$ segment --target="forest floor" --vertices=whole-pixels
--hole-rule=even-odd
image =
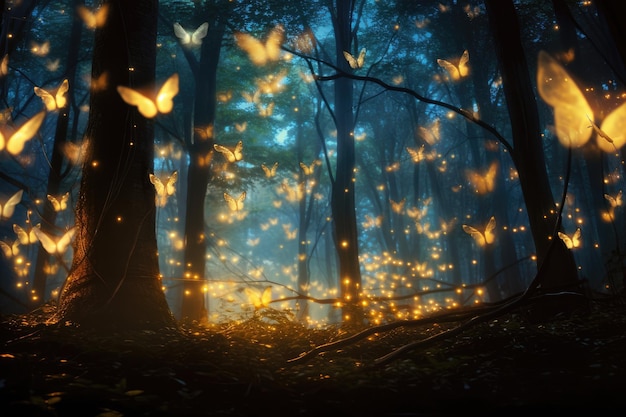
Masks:
[[[204,416],[437,416],[528,415],[545,411],[589,416],[626,415],[626,309],[623,302],[593,303],[587,313],[555,318],[541,324],[529,322],[519,310],[476,325],[455,336],[415,349],[384,365],[374,366],[374,360],[401,346],[457,326],[453,323],[406,327],[371,335],[356,343],[315,356],[304,362],[287,362],[314,347],[349,335],[336,328],[313,330],[301,326],[282,313],[268,311],[242,321],[209,326],[182,323],[179,329],[102,335],[74,326],[45,325],[46,313],[4,316],[0,320],[0,415],[5,416]]]

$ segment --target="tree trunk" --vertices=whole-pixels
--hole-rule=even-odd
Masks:
[[[79,197],[76,209],[76,234],[73,264],[60,298],[58,317],[61,321],[70,321],[101,329],[122,328],[160,328],[175,324],[160,283],[155,223],[155,191],[147,175],[153,171],[153,123],[139,114],[136,108],[126,105],[116,91],[117,85],[127,85],[134,89],[154,86],[158,0],[108,0],[109,13],[106,25],[96,30],[91,77],[96,78],[107,72],[109,83],[106,89],[91,96],[89,118],[86,135],[90,138],[90,146],[84,167]]]
[[[555,240],[551,253],[547,254],[557,220],[557,210],[548,179],[542,146],[541,129],[534,92],[521,41],[519,24],[512,0],[486,0],[485,4],[488,12],[490,25],[494,38],[500,69],[502,74],[504,90],[510,116],[514,147],[514,158],[529,218],[529,222],[537,255],[537,262],[542,268],[540,288],[544,291],[574,289],[579,285],[576,267],[572,254],[560,239]],[[535,319],[543,319],[550,315],[570,309],[569,302],[565,299],[561,302],[555,297],[549,305],[536,308],[534,313]]]

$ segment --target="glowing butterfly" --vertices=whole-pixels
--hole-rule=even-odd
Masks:
[[[440,119],[436,119],[433,123],[431,123],[429,127],[418,126],[418,132],[419,136],[427,143],[432,146],[437,143],[440,139]]]
[[[70,194],[69,191],[60,197],[53,196],[51,195],[47,195],[47,199],[49,200],[53,207],[55,212],[63,211],[63,210],[67,209],[67,203],[69,199]]]
[[[20,243],[19,240],[17,240],[11,244],[8,243],[3,241],[0,241],[0,247],[5,255],[6,258],[11,258],[17,256],[19,253],[19,247]]]
[[[239,32],[236,32],[234,36],[238,47],[245,51],[248,55],[253,64],[260,66],[267,64],[269,62],[279,60],[281,51],[280,47],[284,38],[284,28],[280,25],[276,25],[269,33],[265,42],[263,43],[251,35]]]
[[[366,54],[366,48],[362,48],[359,54],[356,58],[353,55],[346,51],[343,51],[344,58],[345,58],[349,65],[352,69],[359,69],[363,67]]]
[[[296,239],[298,228],[291,230],[292,225],[290,224],[282,224],[283,230],[287,239],[290,240]]]
[[[232,91],[230,90],[226,92],[224,92],[218,93],[217,96],[218,101],[222,103],[226,103],[232,99]]]
[[[262,292],[256,289],[251,288],[247,287],[243,289],[247,297],[249,302],[257,309],[268,307],[271,300],[271,286],[267,286]]]
[[[75,226],[67,231],[60,237],[53,237],[48,235],[39,229],[35,227],[34,232],[41,243],[43,247],[49,254],[54,255],[61,255],[65,253],[71,242],[73,238],[76,231]]]
[[[34,232],[34,228],[40,228],[40,224],[30,228],[28,231],[23,228],[17,224],[13,224],[13,229],[17,236],[19,241],[22,245],[26,245],[34,243],[38,241],[36,234]]]
[[[259,90],[257,90],[253,93],[249,93],[245,92],[241,93],[244,98],[248,103],[252,103],[256,104],[259,103],[260,99],[260,94],[261,94]]]
[[[257,104],[257,108],[258,112],[261,117],[267,117],[272,116],[275,103],[273,102],[270,103],[266,105]]]
[[[9,61],[9,56],[7,53],[2,59],[0,62],[0,78],[1,76],[5,76],[8,74],[9,66],[8,67]]]
[[[373,228],[379,228],[382,224],[382,216],[377,216],[374,218],[366,214],[365,217],[365,222],[362,223],[362,227],[366,229]]]
[[[258,238],[253,239],[249,238],[246,243],[247,243],[248,246],[253,246],[251,247],[257,246],[260,242],[260,238],[256,237]]]
[[[33,55],[40,57],[44,57],[49,53],[50,49],[50,42],[46,41],[42,43],[37,43],[33,41],[31,41],[30,46],[31,44],[30,50]]]
[[[496,227],[496,221],[495,216],[492,216],[486,226],[483,232],[480,231],[474,227],[464,224],[462,226],[463,230],[473,238],[478,245],[478,246],[483,247],[493,243],[495,239],[494,231]]]
[[[125,102],[132,106],[136,106],[141,114],[147,118],[153,118],[159,113],[169,113],[173,108],[173,98],[179,93],[179,75],[175,73],[167,79],[159,90],[154,100],[135,90],[124,86],[117,86],[117,91]]]
[[[230,149],[222,145],[214,144],[214,148],[217,152],[221,153],[224,157],[229,163],[233,163],[242,160],[243,156],[242,152],[243,144],[240,139],[233,149]]]
[[[271,74],[263,78],[256,79],[256,83],[259,91],[264,94],[274,94],[279,92],[283,90],[284,86],[282,83],[283,79],[286,77],[287,73],[286,71],[282,71],[277,74]]]
[[[213,125],[209,125],[205,127],[200,127],[194,128],[194,131],[199,135],[201,139],[206,140],[214,137],[214,129]]]
[[[4,204],[0,204],[0,220],[3,220],[11,218],[15,210],[15,207],[20,203],[24,190],[20,189],[7,200]]]
[[[581,243],[581,231],[580,227],[577,227],[574,233],[571,237],[564,233],[559,231],[558,234],[559,237],[564,243],[568,249],[572,249],[580,247]]]
[[[485,194],[489,193],[493,191],[495,186],[495,180],[498,168],[498,162],[494,160],[490,165],[487,171],[483,174],[476,171],[468,170],[466,172],[466,176],[468,180],[473,186],[475,190],[478,194]]]
[[[15,155],[19,154],[23,149],[26,142],[32,138],[37,132],[43,121],[46,115],[46,111],[42,111],[31,118],[21,126],[8,138],[0,131],[0,151],[6,148],[6,149],[10,154]]]
[[[247,127],[247,122],[242,122],[244,123],[235,123],[235,128],[237,131],[237,132],[241,133],[245,131]]]
[[[90,89],[92,93],[100,92],[105,90],[107,88],[108,84],[108,72],[103,72],[98,77],[90,79]]]
[[[57,59],[53,61],[51,60],[47,60],[45,65],[47,70],[51,72],[55,72],[59,69],[60,65],[60,58],[57,58]]]
[[[403,198],[403,199],[398,202],[397,202],[393,200],[389,199],[391,206],[391,208],[395,213],[400,214],[403,212],[405,203],[406,203],[406,198]]]
[[[304,184],[299,182],[296,186],[292,187],[285,181],[281,184],[281,189],[286,195],[286,200],[292,203],[296,202],[301,201],[304,196]]]
[[[597,138],[598,145],[604,152],[612,152],[622,147],[626,142],[626,103],[611,111],[604,119],[599,127],[593,122],[594,118],[593,112],[583,93],[562,66],[557,61],[544,51],[539,51],[537,81],[539,93],[544,101],[554,108],[554,114],[556,135],[561,143],[565,146],[579,147],[587,143],[595,130],[602,139]],[[589,129],[589,121],[591,121],[593,129]]]
[[[419,220],[425,217],[428,212],[428,206],[426,203],[421,209],[416,207],[412,207],[407,209],[406,212],[407,216],[415,220]]]
[[[268,168],[265,164],[261,164],[261,168],[262,168],[267,178],[270,178],[275,176],[279,163],[277,162],[275,162],[271,168]]]
[[[202,43],[202,39],[205,38],[208,32],[209,25],[208,22],[205,22],[198,27],[194,32],[188,32],[177,22],[173,24],[173,29],[176,36],[180,41],[181,44],[185,46],[190,47],[200,46]]]
[[[272,226],[276,226],[278,223],[278,218],[270,218],[269,220],[269,224]]]
[[[465,50],[459,59],[458,64],[456,66],[448,61],[443,59],[437,59],[437,63],[443,68],[447,71],[450,77],[453,81],[457,81],[464,77],[468,76],[469,70],[467,65],[469,61],[469,54],[468,50]]]
[[[34,88],[34,93],[41,98],[47,110],[51,112],[52,111],[66,107],[67,101],[65,95],[69,89],[69,82],[66,78],[57,89],[56,92],[52,93],[41,88],[36,86]]]
[[[315,167],[321,164],[320,160],[315,160],[308,166],[302,162],[299,163],[300,166],[305,175],[313,175],[315,170]]]
[[[392,81],[394,85],[399,85],[403,83],[404,81],[404,77],[401,75],[397,75],[393,77],[392,76]]]
[[[63,146],[63,152],[66,157],[72,164],[77,165],[81,165],[86,155],[87,150],[89,146],[89,139],[85,138],[80,144],[72,143],[74,142],[65,142]]]
[[[197,157],[198,165],[202,167],[206,167],[210,165],[213,156],[213,152],[212,151],[204,155],[198,155]]]
[[[425,148],[425,145],[421,145],[420,148],[416,149],[408,147],[406,149],[414,163],[419,163],[424,160],[429,161],[434,160],[436,156],[436,152],[432,151],[427,153],[424,152]]]
[[[236,199],[227,193],[225,191],[223,195],[225,201],[227,202],[228,206],[231,211],[239,211],[243,209],[244,205],[244,201],[246,197],[246,191],[243,191]]]
[[[103,4],[98,10],[93,11],[83,5],[78,5],[77,10],[78,14],[85,24],[88,29],[93,29],[100,28],[104,26],[107,20],[108,16],[108,4]]]
[[[166,205],[168,197],[174,194],[176,190],[175,186],[178,176],[178,171],[174,171],[168,178],[165,184],[161,181],[161,179],[153,174],[149,174],[149,180],[154,186],[156,192],[155,199],[156,205],[159,207],[163,207]]]
[[[622,190],[619,190],[615,197],[612,196],[608,194],[604,194],[604,198],[607,200],[612,208],[618,207],[623,205],[622,194]]]

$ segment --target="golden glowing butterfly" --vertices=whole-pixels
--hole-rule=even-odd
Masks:
[[[286,196],[286,200],[292,203],[296,202],[301,201],[304,196],[304,183],[299,183],[294,186],[290,186],[285,179],[281,184],[281,191],[284,192]]]
[[[356,58],[353,55],[346,51],[343,51],[344,58],[345,58],[349,65],[352,69],[359,69],[363,67],[365,61],[366,53],[366,48],[362,48]]]
[[[275,176],[276,174],[279,163],[277,162],[275,162],[271,168],[268,168],[265,164],[261,164],[261,168],[262,168],[267,178],[271,178]]]
[[[71,142],[65,142],[63,145],[63,152],[67,159],[74,165],[80,165],[84,161],[90,142],[88,138],[86,138],[79,144]]]
[[[174,33],[179,40],[182,45],[188,47],[192,47],[201,46],[203,38],[205,38],[208,33],[209,26],[208,22],[205,22],[192,32],[186,31],[180,24],[176,22],[173,26]]]
[[[275,103],[273,102],[268,103],[270,104],[264,105],[257,103],[257,108],[258,112],[261,117],[267,117],[272,116]]]
[[[244,132],[247,128],[247,122],[242,122],[244,123],[235,123],[235,129],[240,133]]]
[[[315,170],[315,166],[321,165],[321,161],[317,160],[315,160],[309,165],[304,164],[306,163],[300,162],[299,165],[305,175],[313,175]]]
[[[236,198],[232,197],[231,195],[225,192],[224,192],[223,196],[228,206],[231,211],[240,211],[243,209],[244,205],[244,201],[246,197],[246,191],[244,191]]]
[[[483,232],[474,227],[469,225],[463,224],[462,226],[463,230],[473,238],[477,244],[481,247],[491,244],[495,241],[495,236],[496,220],[494,215],[489,220]]]
[[[214,126],[211,124],[204,127],[198,127],[194,128],[194,130],[202,140],[206,140],[214,137]]]
[[[217,97],[218,101],[222,103],[226,103],[230,101],[232,98],[232,90],[227,90],[229,91],[217,93]]]
[[[155,199],[156,205],[159,207],[163,207],[166,205],[168,197],[174,194],[176,190],[175,187],[178,177],[178,171],[175,170],[167,179],[164,185],[163,181],[160,178],[153,174],[149,174],[149,180],[154,186],[156,192]]]
[[[271,29],[270,31],[265,42],[265,44],[251,35],[237,31],[234,36],[237,46],[246,52],[253,64],[260,66],[279,59],[281,51],[281,45],[284,39],[284,29],[280,24]]]
[[[594,131],[598,133],[597,138],[597,144],[604,152],[613,152],[623,146],[626,142],[626,102],[606,115],[600,126],[595,125],[593,111],[582,92],[560,63],[544,51],[540,51],[538,61],[537,83],[539,94],[546,103],[553,107],[554,113],[554,122],[556,134],[560,142],[565,146],[580,147],[587,143]]]
[[[284,84],[282,83],[285,78],[287,74],[286,69],[277,74],[271,74],[266,76],[262,78],[257,78],[255,81],[257,85],[259,91],[263,94],[276,94],[284,89]]]
[[[47,234],[42,231],[38,228],[34,228],[34,232],[41,243],[43,247],[49,254],[56,255],[56,254],[61,255],[65,253],[69,246],[73,238],[76,231],[75,226],[65,232],[62,236],[58,237],[54,237]]]
[[[5,76],[8,74],[9,66],[9,55],[7,54],[6,53],[0,62],[0,77]]]
[[[19,248],[20,243],[19,240],[17,240],[11,244],[8,243],[4,241],[0,241],[0,247],[2,250],[6,258],[10,258],[14,257],[18,255],[20,251]]]
[[[28,229],[28,230],[23,228],[17,224],[13,224],[13,230],[17,236],[18,240],[22,245],[26,245],[36,243],[38,239],[34,231],[35,228],[40,228],[40,224],[38,224]]]
[[[444,69],[446,70],[450,77],[452,81],[457,81],[465,77],[469,74],[468,61],[469,63],[469,53],[466,49],[461,56],[458,61],[458,65],[455,65],[448,61],[444,59],[437,59],[437,63]]]
[[[242,149],[243,151],[243,142],[240,140],[235,146],[235,147],[231,149],[222,145],[218,144],[214,144],[214,148],[217,152],[221,153],[224,157],[229,163],[233,163],[242,160],[243,156]]]
[[[290,224],[283,224],[282,226],[286,237],[288,240],[292,240],[296,239],[298,229],[296,228],[292,230],[292,225]]]
[[[623,205],[622,194],[622,190],[619,190],[617,194],[614,196],[610,196],[612,195],[604,193],[604,197],[609,203],[612,208],[618,207]]]
[[[136,106],[141,114],[147,118],[153,118],[159,113],[167,114],[173,109],[173,98],[179,93],[179,75],[175,73],[167,79],[158,91],[154,99],[150,98],[143,94],[131,88],[123,86],[117,86],[117,91],[125,102],[132,106]]]
[[[250,304],[251,304],[257,309],[268,307],[271,300],[271,286],[267,286],[263,291],[248,287],[244,288],[244,292],[246,295]]]
[[[30,50],[32,54],[38,57],[44,57],[49,53],[50,49],[50,42],[48,41],[44,41],[43,43],[39,43],[32,41],[30,43]]]
[[[51,195],[47,195],[47,198],[53,207],[53,208],[55,212],[59,212],[64,210],[67,209],[67,204],[70,196],[70,192],[69,191],[59,197]]]
[[[375,228],[379,228],[382,224],[383,217],[379,215],[373,218],[370,216],[366,214],[365,216],[365,220],[366,221],[362,222],[362,227],[366,229]]]
[[[90,89],[92,93],[100,92],[105,90],[107,88],[108,84],[108,72],[105,71],[95,78],[91,78],[90,83]]]
[[[398,202],[395,201],[391,199],[389,199],[391,206],[392,211],[398,214],[400,214],[403,212],[406,201],[406,198],[404,198]]]
[[[7,138],[0,130],[0,151],[6,149],[10,154],[15,155],[19,154],[23,150],[25,143],[35,135],[39,129],[46,115],[46,111],[42,111],[28,120]]]
[[[415,149],[410,147],[406,147],[407,151],[411,157],[412,161],[417,164],[424,160],[429,161],[433,161],[436,157],[436,153],[434,150],[427,153],[425,153],[425,145],[421,145],[418,149]]]
[[[564,243],[568,249],[572,249],[580,247],[582,242],[581,239],[581,230],[578,226],[575,231],[571,237],[564,233],[559,231],[558,234],[559,237]]]
[[[257,246],[260,242],[260,238],[258,237],[253,239],[251,238],[247,239],[246,243],[247,243],[248,246],[253,246],[251,247]]]
[[[94,11],[90,9],[83,5],[79,5],[77,8],[77,12],[87,28],[92,29],[100,28],[104,26],[107,20],[108,16],[108,4],[103,4],[100,8]]]
[[[60,58],[55,59],[57,60],[47,60],[45,64],[46,69],[51,72],[55,72],[59,69],[60,65]]]
[[[0,220],[10,219],[14,213],[16,205],[20,203],[23,193],[23,189],[20,189],[10,197],[4,204],[0,204]]]
[[[495,186],[495,180],[497,173],[499,165],[497,161],[493,161],[490,165],[488,169],[483,174],[477,171],[471,170],[466,170],[466,176],[467,180],[471,183],[477,193],[482,195],[487,194],[493,191]]]
[[[418,133],[421,138],[427,143],[432,146],[436,144],[440,139],[440,119],[436,119],[435,121],[431,123],[428,127],[420,126],[418,128]]]
[[[262,93],[258,89],[252,93],[242,92],[241,94],[248,103],[252,103],[256,104],[259,103],[260,99],[260,94]]]
[[[66,78],[57,89],[54,93],[48,91],[36,86],[34,88],[34,93],[41,98],[47,110],[51,112],[52,111],[66,107],[67,101],[65,95],[69,89],[69,82]]]

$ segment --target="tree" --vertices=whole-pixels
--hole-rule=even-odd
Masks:
[[[140,328],[145,327],[155,328],[173,325],[173,319],[161,289],[155,231],[155,192],[148,175],[153,170],[153,122],[138,113],[137,109],[126,105],[116,90],[117,85],[128,85],[133,88],[154,86],[156,55],[157,0],[139,0],[131,2],[120,0],[108,0],[103,3],[110,9],[105,25],[96,30],[92,68],[92,79],[98,79],[104,75],[108,81],[106,88],[91,95],[89,120],[86,135],[91,141],[84,166],[76,213],[76,234],[73,265],[59,299],[58,319],[100,327]]]

